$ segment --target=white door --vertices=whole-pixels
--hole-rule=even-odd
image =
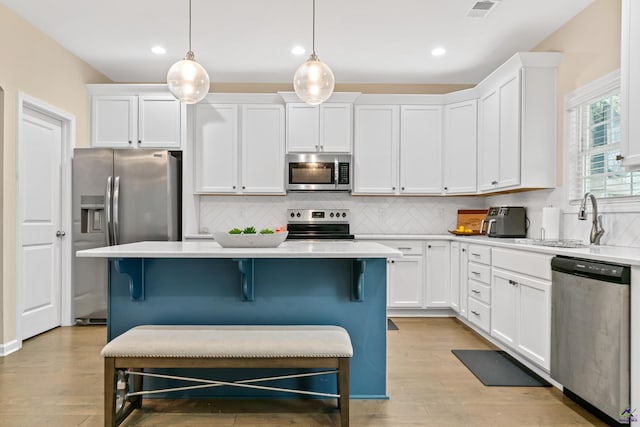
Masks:
[[[62,123],[25,107],[20,126],[18,184],[18,196],[19,204],[18,213],[20,252],[18,256],[18,290],[21,303],[18,307],[21,319],[21,339],[25,339],[61,325],[61,238],[55,236],[61,228],[61,183]]]
[[[491,285],[491,336],[496,338],[515,349],[517,328],[516,325],[517,282],[511,274],[497,269],[493,269]]]
[[[139,96],[138,101],[138,148],[154,148],[177,149],[181,149],[181,111],[182,107],[181,102],[171,95],[166,96]]]
[[[327,152],[338,152],[351,153],[352,139],[352,105],[348,103],[325,103],[320,106],[320,116],[319,125],[320,127],[319,138],[321,150]]]
[[[405,307],[422,308],[424,298],[423,289],[423,256],[405,256],[404,258],[389,261],[388,307]]]
[[[116,148],[134,148],[137,144],[138,129],[136,128],[138,104],[136,96],[93,96],[91,110],[91,147]]]
[[[477,188],[476,182],[477,158],[477,102],[475,99],[446,106],[444,114],[443,172],[444,188],[445,194],[475,193]]]
[[[425,307],[450,307],[450,244],[446,241],[428,241],[426,247],[426,272],[425,276],[426,288],[426,296]]]
[[[313,152],[320,151],[319,132],[319,119],[318,106],[311,105],[304,103],[289,103],[286,107],[286,119],[287,133],[286,138],[287,152]]]
[[[418,106],[412,105],[410,106],[401,106],[400,121],[400,192],[407,194],[440,194],[442,190],[442,106]]]

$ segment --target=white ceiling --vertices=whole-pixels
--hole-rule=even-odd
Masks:
[[[501,0],[486,18],[465,17],[477,0],[316,0],[316,53],[333,69],[337,83],[476,83],[516,52],[531,49],[590,4],[593,0]],[[188,48],[188,0],[0,0],[6,6],[116,82],[163,82],[171,64],[184,56]],[[312,0],[192,0],[193,22],[192,46],[197,60],[208,70],[212,82],[250,82],[283,83],[291,81],[296,68],[308,58],[312,36]],[[431,57],[430,50],[439,44],[449,51],[444,57]],[[159,57],[149,51],[156,44],[164,46],[168,54]],[[297,43],[308,49],[303,56],[292,55],[291,48]]]

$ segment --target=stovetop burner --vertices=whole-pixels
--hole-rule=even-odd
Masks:
[[[332,240],[353,240],[354,236],[350,234],[349,225],[350,214],[348,210],[344,209],[318,210],[297,210],[291,209],[286,212],[289,219],[287,227],[288,233],[287,240],[315,239]]]

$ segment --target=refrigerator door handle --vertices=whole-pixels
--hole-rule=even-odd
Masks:
[[[107,246],[112,246],[112,176],[107,177],[107,182],[105,192],[105,211],[106,233],[106,240]]]
[[[116,176],[114,181],[113,204],[113,239],[114,245],[119,244],[118,239],[119,241],[119,204],[120,182],[120,177]]]

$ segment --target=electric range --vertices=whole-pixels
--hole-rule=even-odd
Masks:
[[[287,227],[288,233],[287,240],[299,240],[303,239],[314,240],[318,239],[327,240],[354,240],[354,235],[350,233],[350,214],[348,209],[328,209],[324,210],[306,209],[288,209],[287,214],[288,222]]]

